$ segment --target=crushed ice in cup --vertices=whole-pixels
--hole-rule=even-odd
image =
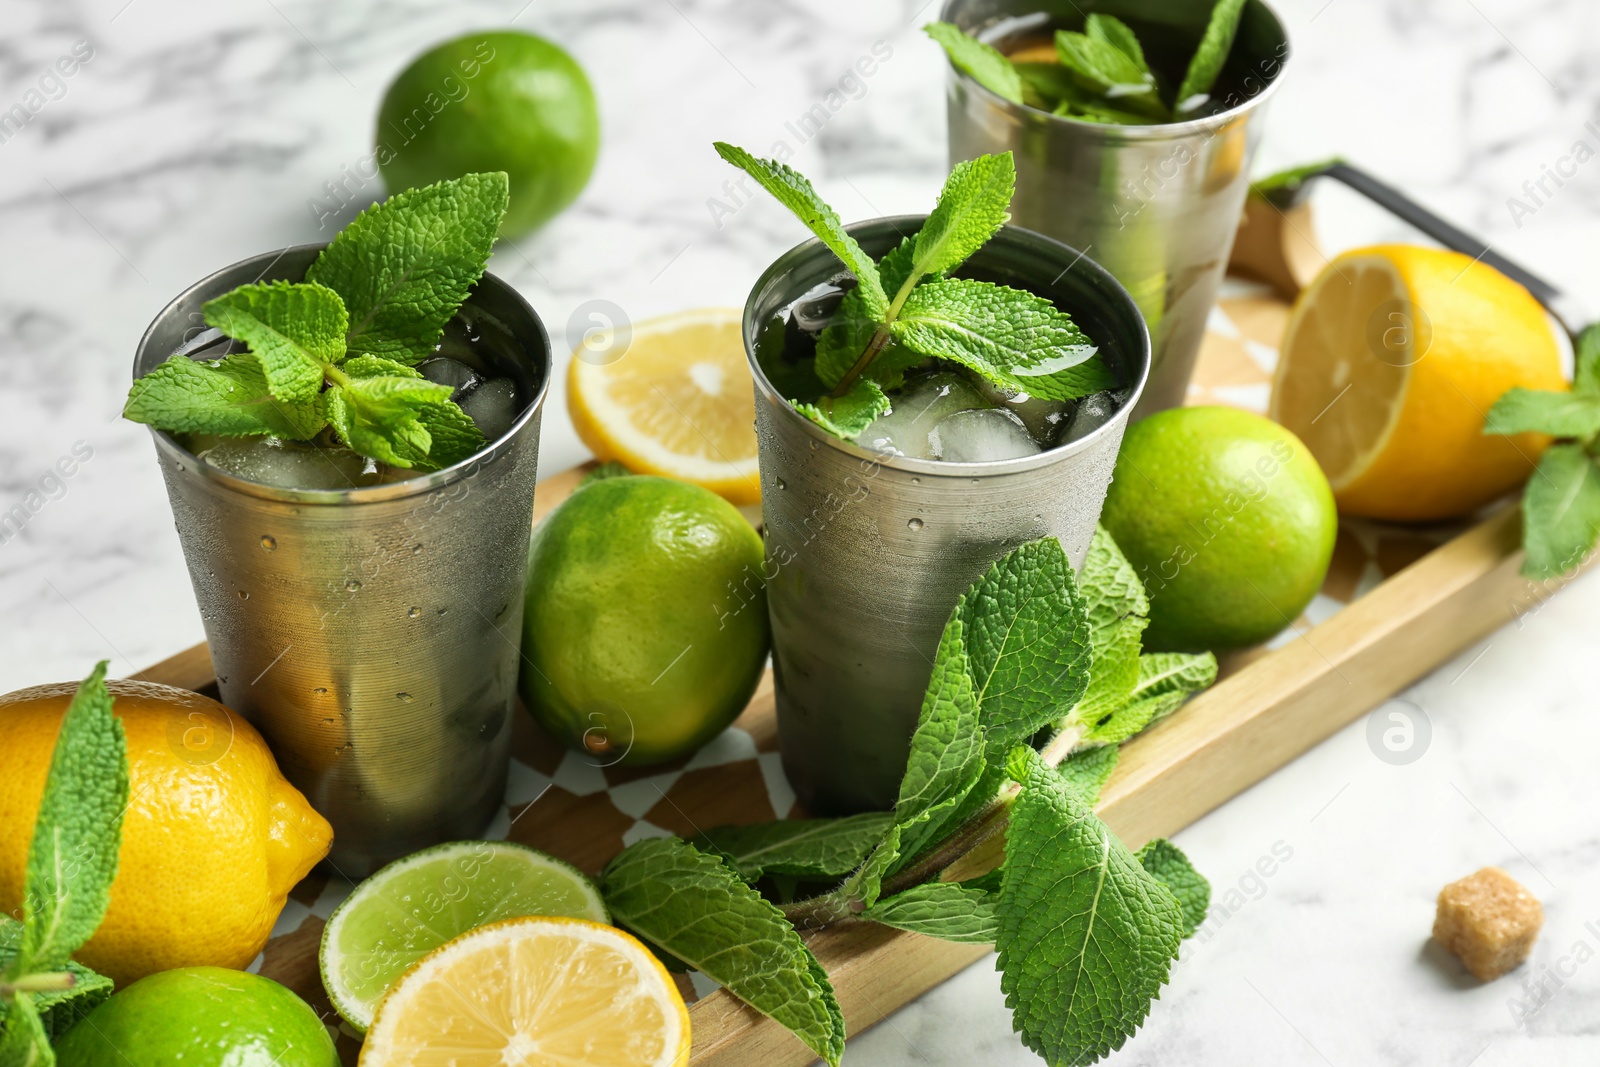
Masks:
[[[992,407],[990,403],[965,377],[951,371],[940,371],[916,378],[909,378],[894,399],[892,410],[869,425],[855,440],[868,449],[922,459],[938,459],[930,434],[940,421],[955,413],[971,409]]]
[[[495,378],[483,382],[457,401],[462,409],[473,421],[488,441],[495,441],[510,429],[518,412],[518,406],[515,383],[509,378]]]
[[[199,459],[237,477],[275,487],[314,490],[341,490],[378,484],[381,479],[375,461],[351,450],[338,447],[321,447],[269,437],[243,438],[207,439],[204,450],[198,452]]]
[[[1056,443],[1061,430],[1071,419],[1076,406],[1074,401],[1057,401],[1034,397],[1025,392],[1006,389],[982,379],[976,379],[974,385],[990,399],[992,406],[1004,407],[1015,413],[1022,421],[1034,441],[1043,447],[1049,447]]]
[[[929,436],[934,458],[948,462],[989,462],[1014,459],[1036,454],[1042,451],[1019,416],[1007,407],[959,411],[944,418],[934,427]]]
[[[1117,398],[1110,391],[1102,391],[1084,398],[1079,402],[1076,410],[1061,439],[1062,443],[1079,440],[1109,422],[1118,409]]]
[[[428,381],[447,386],[459,393],[479,380],[477,372],[469,365],[461,361],[443,356],[437,356],[425,360],[418,364],[416,370]]]

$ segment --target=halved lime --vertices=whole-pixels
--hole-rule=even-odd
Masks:
[[[609,915],[595,886],[574,867],[534,849],[504,841],[465,841],[438,845],[388,864],[359,885],[328,919],[320,946],[321,976],[332,1003],[344,1020],[364,1034],[389,987],[419,960],[439,946],[486,923],[526,916],[560,916],[609,923]]]

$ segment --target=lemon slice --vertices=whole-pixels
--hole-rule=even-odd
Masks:
[[[640,942],[620,930],[584,920],[542,917],[514,919],[481,927],[438,948],[405,974],[381,1003],[359,1056],[360,1067],[572,1067],[680,1067],[688,1062],[691,1032],[687,1009],[663,966]]]
[[[740,505],[760,501],[752,384],[744,349],[739,310],[703,309],[637,323],[628,330],[599,330],[574,351],[568,373],[568,409],[579,436],[600,460],[617,460],[635,473],[656,474],[701,485]]]
[[[1269,415],[1297,435],[1324,469],[1341,513],[1398,521],[1435,520],[1468,514],[1514,488],[1529,475],[1549,439],[1541,435],[1487,436],[1482,433],[1486,412],[1508,388],[1564,390],[1560,347],[1546,314],[1524,287],[1482,263],[1454,252],[1417,246],[1389,245],[1353,250],[1333,259],[1297,300],[1287,326],[1272,388]]]

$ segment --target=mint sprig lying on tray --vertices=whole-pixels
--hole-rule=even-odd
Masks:
[[[1555,579],[1575,570],[1591,555],[1600,536],[1600,388],[1600,326],[1586,328],[1575,344],[1575,372],[1571,392],[1512,388],[1502,395],[1488,413],[1484,433],[1502,435],[1536,432],[1559,438],[1543,455],[1525,489],[1522,503],[1525,558],[1522,574],[1538,580]]]
[[[1148,603],[1139,580],[1108,534],[1100,530],[1079,578],[1054,538],[1024,544],[997,562],[960,600],[944,630],[893,812],[714,829],[689,842],[673,838],[642,841],[624,850],[602,874],[603,893],[616,921],[786,1026],[829,1064],[839,1063],[846,1033],[829,978],[796,931],[839,922],[873,922],[959,942],[996,944],[1012,1021],[1026,1043],[1053,1065],[1088,1064],[1117,1048],[1144,1022],[1184,939],[1198,927],[1209,901],[1209,886],[1171,842],[1155,841],[1131,853],[1093,813],[1093,806],[1116,761],[1116,744],[1152,723],[1216,677],[1213,657],[1140,653]]]
[[[1015,62],[993,47],[970,36],[952,23],[932,22],[923,29],[944,48],[953,66],[1006,100],[1067,117],[1108,124],[1145,125],[1182,121],[1195,117],[1207,103],[1234,43],[1246,0],[1217,0],[1181,83],[1165,98],[1135,33],[1125,22],[1104,13],[1087,14],[1083,32],[1060,30],[1055,33],[1056,62]]]
[[[124,416],[170,432],[310,440],[324,434],[348,448],[393,467],[432,471],[464,460],[485,446],[483,434],[451,398],[452,388],[425,380],[413,366],[434,353],[443,330],[484,272],[508,198],[508,176],[493,171],[402,192],[360,213],[316,258],[302,283],[278,282],[244,285],[202,306],[205,322],[249,349],[208,363],[175,355],[132,384]]]
[[[112,713],[112,699],[104,681],[107,664],[103,660],[80,686],[65,715],[54,748],[28,854],[20,922],[0,915],[0,1064],[51,1067],[56,1062],[50,1043],[110,995],[112,981],[69,959],[91,936],[104,916],[116,871],[129,785],[124,731]]]
[[[885,391],[900,385],[907,370],[936,359],[954,363],[1003,388],[1050,400],[1074,399],[1117,384],[1095,347],[1068,315],[1033,293],[988,282],[948,277],[1004,225],[1016,181],[1011,152],[956,164],[923,228],[875,263],[845,229],[837,213],[822,201],[806,178],[780,162],[755,157],[743,149],[719,141],[714,146],[723,159],[745,171],[799,217],[855,276],[857,285],[846,293],[834,318],[818,338],[814,372],[831,392],[812,401],[790,398],[797,410],[836,436],[852,439],[891,407]]]

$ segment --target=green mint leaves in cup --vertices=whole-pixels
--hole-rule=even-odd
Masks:
[[[20,922],[0,914],[0,1064],[55,1064],[51,1042],[110,995],[112,981],[69,959],[94,933],[105,914],[117,868],[123,817],[128,801],[129,781],[123,725],[112,714],[113,699],[105,683],[106,661],[101,661],[80,686],[69,706],[57,736],[29,850],[24,879]]]
[[[719,141],[715,146],[722,158],[746,172],[800,218],[840,259],[856,280],[817,339],[814,372],[825,392],[820,396],[790,398],[798,411],[834,435],[852,440],[893,406],[887,392],[903,384],[908,371],[945,362],[1003,391],[1049,400],[1075,399],[1117,385],[1094,344],[1065,313],[1034,293],[989,282],[949,276],[1004,226],[1015,186],[1015,166],[1010,152],[956,164],[923,228],[875,263],[847,231],[836,212],[822,201],[806,178],[778,161],[757,158],[742,149]]]
[[[1150,607],[1139,579],[1108,533],[1100,529],[1079,575],[1053,537],[1023,544],[999,560],[962,597],[945,625],[895,806],[891,812],[710,829],[691,842],[672,838],[638,841],[615,858],[602,875],[602,893],[614,920],[651,943],[664,956],[700,970],[756,1009],[781,1022],[827,1063],[837,1065],[845,1043],[844,1023],[828,975],[796,930],[865,920],[958,942],[995,944],[1013,1021],[1024,1042],[1051,1064],[1090,1064],[1120,1046],[1145,1020],[1185,937],[1195,933],[1209,904],[1209,885],[1177,847],[1161,839],[1132,852],[1092,812],[1115,763],[1119,744],[1168,714],[1216,677],[1211,655],[1144,654],[1140,643]]]
[[[1133,29],[1117,17],[1097,12],[1086,16],[1083,31],[1056,30],[1054,36],[1054,61],[1015,60],[986,43],[969,36],[952,23],[934,22],[923,29],[944,48],[953,66],[1007,101],[1086,121],[1124,125],[1149,125],[1182,121],[1202,115],[1232,49],[1246,0],[1216,0],[1206,27],[1179,84],[1163,86],[1147,60],[1145,50]]]
[[[205,363],[177,354],[132,383],[124,413],[126,418],[174,433],[332,442],[393,468],[433,471],[455,464],[485,447],[485,435],[452,398],[453,388],[426,379],[416,365],[434,355],[442,333],[483,274],[509,198],[505,173],[473,174],[400,193],[363,211],[322,251],[300,283],[281,281],[244,285],[204,304],[204,322],[248,349]]]
[[[1544,453],[1526,487],[1522,501],[1525,559],[1521,573],[1535,580],[1552,580],[1573,572],[1592,555],[1600,535],[1600,409],[1600,323],[1587,328],[1576,341],[1574,381],[1570,392],[1510,388],[1488,412],[1484,433],[1502,435],[1536,432],[1558,438]]]

